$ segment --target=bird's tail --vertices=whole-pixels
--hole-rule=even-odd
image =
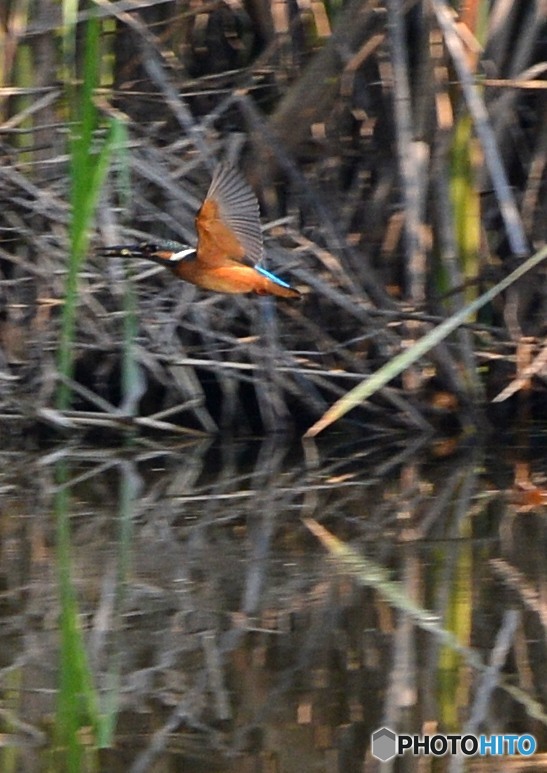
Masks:
[[[256,293],[260,295],[276,295],[274,296],[290,299],[301,299],[301,294],[300,292],[278,277],[260,266],[255,266],[255,270],[260,274],[261,281]]]

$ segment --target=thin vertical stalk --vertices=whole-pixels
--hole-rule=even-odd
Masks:
[[[82,80],[82,85],[77,87],[76,16],[77,5],[74,0],[66,0],[62,10],[65,23],[63,52],[66,77],[66,96],[69,107],[71,127],[70,143],[70,194],[71,212],[70,235],[70,251],[58,354],[58,369],[63,378],[59,385],[57,396],[57,407],[64,411],[70,406],[71,394],[69,383],[74,371],[74,342],[79,291],[79,273],[88,248],[90,226],[113,151],[120,143],[123,137],[122,124],[115,118],[111,119],[109,132],[98,152],[95,146],[95,135],[99,125],[99,115],[93,98],[100,81],[100,21],[92,17],[86,22]]]
[[[409,80],[405,26],[405,15],[398,0],[388,0],[387,5],[391,46],[391,58],[393,69],[394,111],[400,174],[402,179],[405,217],[405,236],[409,295],[414,303],[423,303],[425,299],[425,279],[426,275],[425,254],[421,236],[421,213],[423,201],[423,187],[420,183],[428,164],[429,152],[426,143],[414,141],[411,92]]]
[[[486,164],[497,199],[501,215],[504,221],[508,240],[512,252],[518,256],[525,256],[529,254],[528,244],[518,209],[509,183],[490,118],[481,94],[474,81],[474,77],[468,66],[462,42],[456,30],[452,11],[444,0],[431,0],[432,6],[444,37],[447,48],[452,58],[469,112],[473,120],[475,130],[480,140]]]

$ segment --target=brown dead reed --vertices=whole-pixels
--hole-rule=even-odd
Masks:
[[[99,259],[91,249],[80,276],[71,411],[54,409],[54,394],[59,382],[56,364],[70,228],[66,107],[58,4],[45,0],[23,20],[14,2],[5,5],[0,33],[3,52],[0,117],[0,410],[3,417],[23,416],[70,433],[79,429],[154,429],[162,431],[256,433],[307,428],[339,397],[443,318],[460,307],[544,241],[546,147],[543,19],[537,4],[492,2],[486,20],[477,17],[475,2],[458,18],[443,0],[405,3],[351,0],[331,16],[328,4],[290,5],[253,0],[244,6],[219,3],[146,2],[130,5],[100,0],[78,15],[82,32],[91,13],[101,17],[101,79],[93,98],[105,119],[114,115],[126,121],[129,140],[109,172],[92,233],[92,247],[163,237],[194,244],[194,218],[216,163],[223,157],[237,162],[261,200],[268,267],[291,280],[305,295],[300,304],[201,293],[151,264]],[[523,340],[541,364],[546,300],[544,270],[539,269],[405,376],[370,402],[356,418],[368,425],[423,427],[445,413],[431,395],[452,394],[459,422],[471,418],[515,376]],[[532,373],[539,389],[543,370]],[[132,377],[123,377],[129,357]],[[469,218],[458,226],[460,211]]]

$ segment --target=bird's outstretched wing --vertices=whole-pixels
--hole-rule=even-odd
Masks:
[[[258,202],[252,190],[234,168],[228,165],[219,165],[216,170],[204,202],[196,217],[196,228],[198,236],[197,253],[198,261],[210,265],[219,265],[229,260],[235,260],[253,265],[262,259],[263,245]]]

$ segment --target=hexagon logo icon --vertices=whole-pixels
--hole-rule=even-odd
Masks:
[[[371,737],[372,741],[371,750],[374,757],[384,762],[389,760],[396,755],[397,749],[396,734],[388,728],[382,727],[374,732]]]

